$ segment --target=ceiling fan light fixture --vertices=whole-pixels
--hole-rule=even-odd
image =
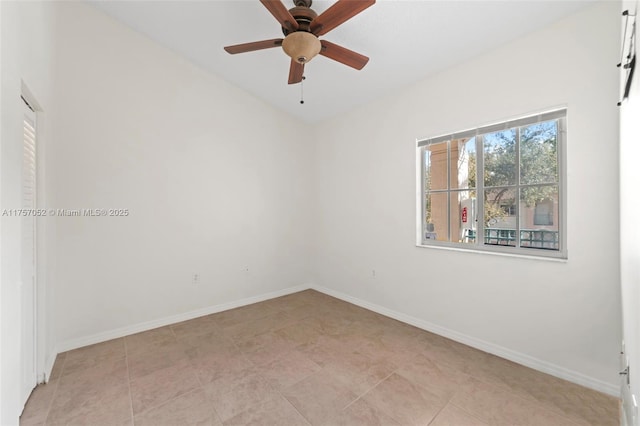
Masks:
[[[304,31],[297,31],[288,34],[284,39],[282,43],[282,47],[286,54],[295,61],[301,64],[304,64],[310,61],[321,51],[321,42],[314,34]]]

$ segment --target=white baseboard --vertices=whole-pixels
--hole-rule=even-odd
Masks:
[[[56,354],[98,343],[153,329],[204,316],[236,308],[309,289],[310,285],[303,285],[292,287],[234,301],[195,310],[158,319],[103,332],[79,338],[72,339],[59,343],[56,347]],[[53,367],[54,355],[50,365]],[[51,368],[47,372],[50,374]]]
[[[48,383],[57,357],[57,351],[55,352],[50,354],[47,358],[45,362],[44,368],[43,377],[40,378],[39,383]]]
[[[375,312],[464,344],[539,371],[592,389],[616,397],[620,397],[620,389],[618,385],[605,382],[533,357],[453,330],[371,303],[323,286],[311,285],[312,289]]]

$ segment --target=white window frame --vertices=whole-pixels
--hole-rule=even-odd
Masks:
[[[455,250],[547,259],[568,259],[566,227],[567,228],[566,182],[567,108],[559,108],[475,128],[425,139],[416,139],[416,163],[417,197],[416,212],[417,216],[416,227],[416,246],[421,247],[451,249]],[[549,250],[524,247],[520,247],[519,237],[515,246],[505,246],[484,244],[484,183],[479,177],[484,176],[483,151],[483,135],[504,130],[512,129],[556,119],[558,123],[557,145],[558,165],[558,228],[559,250]],[[426,200],[424,151],[428,145],[458,139],[476,137],[476,174],[476,203],[477,217],[476,239],[475,243],[464,243],[441,241],[426,239]],[[519,149],[516,149],[516,169],[517,179],[516,190],[523,187],[520,183]],[[516,235],[519,235],[520,228],[519,207],[516,217]],[[446,193],[450,194],[456,190],[449,187]],[[516,147],[519,148],[519,134]],[[447,220],[451,220],[450,213]]]

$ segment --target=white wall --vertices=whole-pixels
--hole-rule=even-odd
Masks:
[[[631,394],[640,395],[640,375],[637,370],[640,366],[640,288],[640,230],[638,226],[638,213],[640,209],[640,200],[637,186],[640,181],[640,169],[637,162],[640,157],[640,126],[637,121],[640,116],[640,72],[636,69],[631,92],[628,99],[624,101],[621,107],[620,184],[621,211],[621,271],[623,322],[625,349],[630,368],[630,392],[624,392],[627,388],[623,379],[623,402],[627,408],[626,417],[629,425],[639,425],[638,412],[632,409]],[[623,1],[623,10],[629,10],[631,14],[637,13],[639,2],[635,0]],[[622,75],[626,78],[627,71],[623,71]],[[639,49],[636,43],[636,56]]]
[[[619,3],[602,2],[530,35],[425,80],[411,88],[319,126],[315,151],[316,165],[315,184],[318,206],[314,221],[315,256],[314,273],[316,283],[338,293],[390,310],[421,324],[601,390],[616,392],[620,327],[618,185],[618,79],[615,65],[619,51]],[[416,139],[452,132],[562,105],[568,106],[568,262],[558,262],[415,247],[416,221],[415,151]]]
[[[55,257],[56,315],[56,339],[63,350],[90,336],[304,284],[310,281],[306,238],[310,194],[309,147],[302,136],[307,131],[288,116],[203,70],[82,3],[58,3],[58,51],[56,67],[55,143],[48,162],[53,188],[51,207],[70,209],[95,208],[123,208],[131,211],[128,217],[56,217]],[[192,284],[192,274],[200,275],[200,284]]]
[[[54,23],[53,12],[50,4],[37,2],[4,2],[0,3],[1,76],[0,159],[0,210],[22,208],[22,136],[23,104],[20,97],[24,83],[42,109],[38,114],[38,133],[40,154],[45,155],[46,145],[50,139],[50,127],[49,114],[52,102],[52,64],[55,40],[53,28]],[[19,325],[21,321],[20,217],[2,216],[0,224],[1,275],[0,280],[0,424],[7,425],[16,423],[22,408],[20,401],[20,357],[21,339]],[[46,355],[53,351],[52,333],[48,333],[52,324],[49,307],[51,293],[45,290],[47,276],[43,273],[40,277],[39,298],[40,311],[39,326],[39,347],[38,370],[43,371]],[[43,244],[48,224],[40,221],[38,225],[39,237]],[[45,257],[41,256],[38,271],[43,271]],[[45,191],[40,191],[38,202],[45,201]]]

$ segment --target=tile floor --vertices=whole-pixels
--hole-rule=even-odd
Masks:
[[[614,398],[538,372],[388,318],[308,289],[299,293],[129,336],[59,354],[49,383],[38,387],[31,396],[21,419],[21,425],[176,425],[180,424],[219,425],[429,425],[433,426],[512,425],[618,425],[618,400]]]

